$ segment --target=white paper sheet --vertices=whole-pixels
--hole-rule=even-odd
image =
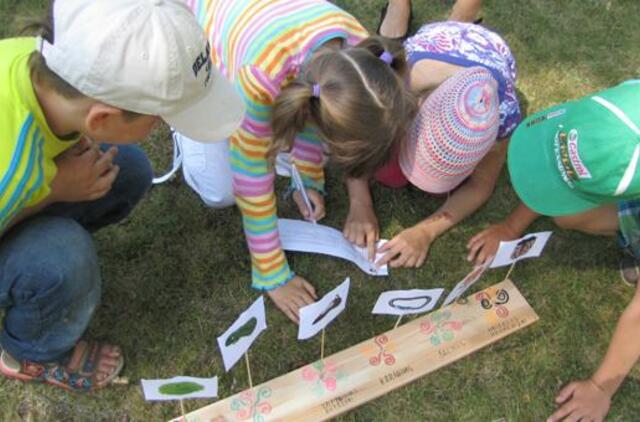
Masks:
[[[490,268],[495,268],[510,265],[515,262],[529,258],[539,257],[552,233],[551,231],[528,234],[517,240],[506,242],[501,242],[497,253],[491,264]]]
[[[454,302],[460,297],[474,284],[479,280],[484,272],[489,268],[489,264],[488,263],[476,266],[463,280],[459,282],[449,294],[446,298],[442,305],[442,306],[446,306]]]
[[[376,276],[388,276],[388,265],[383,266],[377,269],[373,263],[369,261],[367,249],[356,246],[347,240],[340,231],[330,227],[300,220],[284,219],[279,219],[278,226],[283,250],[324,254],[348,260],[356,264],[360,269],[368,274]],[[382,246],[387,240],[379,240],[378,247]],[[384,255],[376,254],[375,261]]]
[[[444,289],[440,288],[433,289],[420,289],[385,291],[379,297],[372,311],[373,314],[406,315],[428,312],[434,308],[443,293]]]
[[[225,370],[229,371],[248,350],[259,334],[267,328],[266,321],[264,299],[261,295],[247,310],[242,313],[226,332],[217,338],[218,345],[222,354]],[[245,330],[238,331],[243,327]]]
[[[300,308],[300,321],[298,333],[298,340],[304,340],[312,337],[330,324],[346,307],[350,284],[350,279],[346,278],[344,282],[328,293],[316,303]]]
[[[160,401],[179,400],[217,397],[218,393],[218,377],[208,378],[201,378],[182,376],[179,376],[168,379],[141,379],[141,384],[146,401]],[[163,386],[166,388],[179,388],[189,390],[199,390],[181,394],[173,394],[166,392],[160,392]]]

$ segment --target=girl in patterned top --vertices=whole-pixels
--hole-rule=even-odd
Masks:
[[[404,230],[384,245],[380,251],[387,253],[378,261],[378,265],[389,264],[393,267],[420,267],[425,261],[430,245],[437,237],[482,206],[492,193],[506,156],[508,138],[522,118],[515,89],[516,73],[515,61],[507,44],[499,35],[479,25],[465,22],[447,21],[425,25],[404,44],[410,66],[410,88],[424,100],[408,137],[389,164],[376,174],[377,181],[392,187],[401,187],[409,183],[431,194],[447,195],[447,200],[437,211],[414,226]],[[374,257],[374,246],[380,233],[369,190],[368,179],[349,179],[350,211],[344,229],[345,237],[359,245],[369,247],[370,257]]]
[[[404,67],[404,52],[401,46],[380,38],[366,39],[367,33],[355,18],[329,2],[321,0],[189,0],[188,4],[210,37],[213,64],[232,81],[246,104],[247,112],[240,129],[227,140],[217,144],[203,145],[178,135],[183,152],[183,171],[188,184],[212,207],[223,207],[236,203],[242,212],[244,228],[251,256],[253,287],[267,292],[275,304],[293,320],[297,321],[299,308],[313,302],[315,294],[313,286],[290,269],[281,246],[277,226],[273,163],[278,153],[287,149],[300,174],[314,208],[311,216],[296,191],[294,198],[306,218],[318,220],[324,216],[324,162],[326,153],[351,176],[356,177],[371,173],[386,160],[393,145],[402,138],[415,109],[415,100],[406,87],[401,74]]]

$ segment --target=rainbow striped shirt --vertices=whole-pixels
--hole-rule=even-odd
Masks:
[[[36,47],[36,39],[31,37],[6,39],[0,41],[0,120],[0,235],[24,209],[38,205],[50,195],[50,184],[54,178],[57,170],[54,160],[60,153],[74,145],[77,140],[65,141],[55,136],[48,125],[33,88],[28,65],[29,57]]]
[[[213,62],[234,84],[246,103],[247,114],[239,130],[230,138],[231,162],[236,199],[243,216],[243,223],[252,261],[252,286],[259,289],[269,290],[284,284],[293,277],[280,243],[277,227],[276,204],[274,190],[274,173],[265,159],[271,140],[270,116],[272,106],[281,88],[296,77],[313,51],[330,39],[343,39],[348,44],[355,44],[367,36],[367,32],[355,18],[331,3],[321,0],[186,0],[211,41]],[[314,128],[308,127],[297,136],[292,152],[292,158],[301,173],[305,186],[324,191],[324,179],[322,146]]]

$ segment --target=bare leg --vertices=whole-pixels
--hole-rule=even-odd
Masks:
[[[449,20],[455,21],[466,22],[474,22],[477,18],[478,13],[482,5],[482,0],[457,0],[454,6],[451,14]]]
[[[595,235],[610,236],[615,236],[619,228],[617,206],[613,204],[603,206],[577,214],[568,216],[555,217],[554,221],[559,227],[572,230],[576,230]]]
[[[411,0],[389,0],[387,11],[379,30],[380,35],[390,38],[397,38],[405,36],[408,30],[409,20],[411,9]]]

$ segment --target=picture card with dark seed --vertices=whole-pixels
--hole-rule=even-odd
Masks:
[[[316,303],[300,308],[300,320],[298,334],[298,339],[301,340],[309,339],[325,328],[345,309],[350,285],[350,278],[346,278],[344,282],[328,293]]]

